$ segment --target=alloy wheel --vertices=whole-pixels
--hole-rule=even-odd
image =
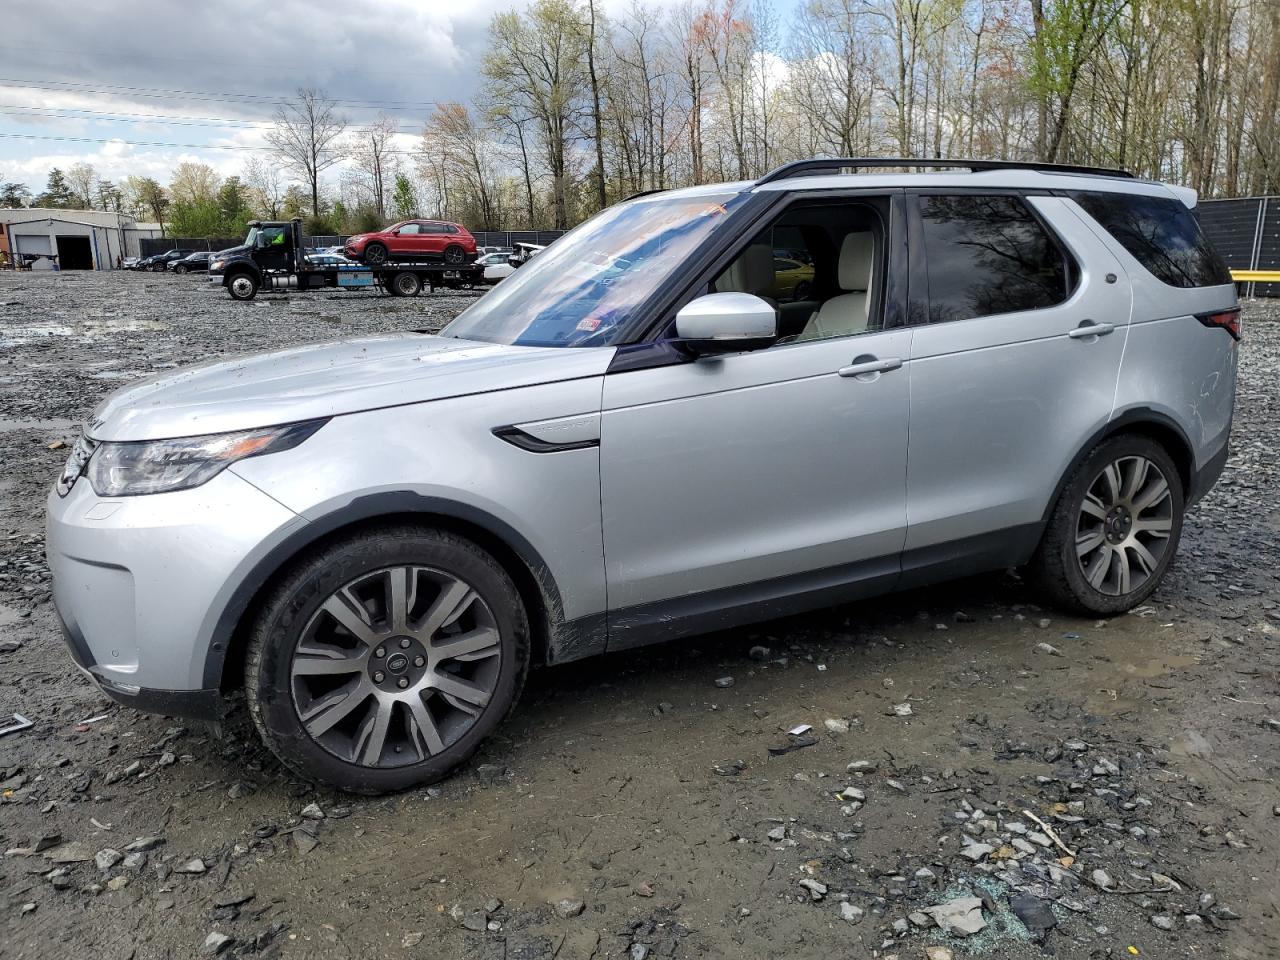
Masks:
[[[1107,464],[1088,487],[1078,515],[1075,543],[1077,560],[1085,580],[1095,590],[1109,596],[1123,596],[1139,589],[1158,571],[1169,545],[1173,524],[1173,500],[1167,478],[1155,463],[1143,456],[1126,456]]]
[[[253,281],[248,277],[243,274],[232,279],[231,284],[232,293],[238,298],[244,299],[251,295],[253,291]]]
[[[465,252],[461,247],[455,246],[450,246],[445,251],[444,259],[446,263],[453,265],[461,264],[465,257]]]
[[[501,637],[494,614],[477,591],[458,577],[431,567],[397,566],[365,574],[335,591],[318,609],[301,634],[289,665],[293,702],[304,727],[316,744],[343,761],[369,767],[397,767],[425,760],[455,744],[480,717],[496,690],[502,659]]]
[[[365,259],[367,263],[374,265],[382,264],[387,258],[387,252],[385,248],[378,244],[370,244],[365,252]]]

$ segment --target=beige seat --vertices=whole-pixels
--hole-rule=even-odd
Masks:
[[[752,244],[745,249],[725,270],[715,283],[716,292],[742,292],[764,297],[771,296],[775,280],[773,251],[769,246],[764,244]]]
[[[806,340],[848,336],[866,331],[868,324],[868,313],[872,295],[874,256],[874,235],[869,232],[847,234],[841,246],[837,272],[837,281],[844,292],[826,301],[810,320],[797,339]]]

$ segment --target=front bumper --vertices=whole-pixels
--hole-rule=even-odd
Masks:
[[[215,717],[221,707],[217,676],[210,678],[208,667],[216,625],[249,563],[262,553],[264,542],[306,522],[236,474],[226,471],[196,489],[163,494],[107,499],[98,497],[82,476],[64,498],[51,491],[47,506],[47,557],[53,576],[53,600],[74,660],[109,696],[142,709],[185,716]]]

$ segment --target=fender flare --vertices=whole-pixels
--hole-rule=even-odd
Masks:
[[[408,491],[393,491],[366,495],[295,528],[240,576],[228,599],[216,616],[206,650],[203,672],[203,686],[216,689],[222,685],[229,655],[244,618],[253,602],[286,564],[314,545],[342,529],[381,519],[415,517],[444,519],[472,528],[499,542],[525,566],[540,595],[547,622],[547,642],[550,650],[556,645],[557,626],[564,623],[560,592],[545,561],[525,537],[503,520],[468,504]]]
[[[1069,462],[1059,479],[1043,513],[1040,523],[1042,534],[1068,480],[1093,449],[1104,440],[1129,428],[1155,427],[1166,436],[1175,436],[1182,449],[1169,449],[1169,454],[1183,471],[1184,496],[1189,503],[1196,476],[1195,449],[1183,428],[1169,415],[1148,407],[1133,407],[1125,410],[1110,419],[1086,439]]]
[[[226,287],[230,279],[238,273],[247,273],[253,276],[259,287],[263,286],[263,274],[258,264],[250,259],[245,258],[231,261],[223,265],[221,286]]]

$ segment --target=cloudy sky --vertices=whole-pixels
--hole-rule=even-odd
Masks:
[[[184,160],[201,160],[225,175],[239,171],[246,157],[261,152],[263,132],[279,100],[301,86],[319,87],[338,100],[353,125],[372,120],[382,110],[397,120],[409,145],[437,101],[469,99],[477,90],[488,22],[495,11],[526,7],[529,0],[384,0],[333,5],[306,0],[225,0],[151,4],[125,3],[40,0],[9,4],[0,28],[0,181],[17,180],[42,190],[49,168],[88,160],[103,177],[116,181],[130,174],[151,175],[166,183],[173,166]],[[624,10],[632,0],[603,0],[604,9]]]

